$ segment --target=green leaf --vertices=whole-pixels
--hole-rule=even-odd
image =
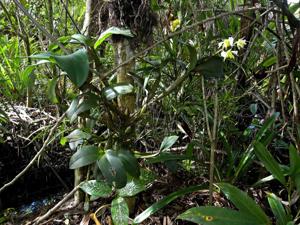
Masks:
[[[206,206],[208,207],[198,207],[192,208],[186,211],[178,216],[177,219],[180,219],[190,221],[198,224],[207,225],[263,225],[255,220],[255,219],[248,214],[244,212],[234,210],[230,209],[210,206]]]
[[[262,225],[265,224],[271,224],[270,220],[269,219],[261,208],[257,205],[255,201],[248,196],[245,192],[243,192],[234,186],[226,183],[218,183],[217,185],[224,194],[240,211],[245,213],[248,214],[260,224]]]
[[[143,191],[147,189],[150,184],[155,180],[155,176],[151,171],[145,170],[141,170],[141,175],[139,179],[135,178],[131,178],[127,183],[125,187],[122,188],[117,190],[118,196],[125,197],[130,197],[134,196]]]
[[[257,142],[254,143],[254,151],[256,155],[264,165],[269,172],[279,181],[284,185],[286,184],[286,181],[283,173],[281,169],[280,168],[279,163],[275,160],[271,154],[263,144],[257,141]]]
[[[91,46],[91,41],[87,36],[80,34],[75,34],[71,36],[70,44],[71,43],[75,43],[73,44],[78,43],[83,44],[89,46]]]
[[[94,146],[89,145],[87,146],[83,146],[79,149],[77,151],[71,158],[70,160],[69,167],[70,169],[74,169],[82,167],[93,163],[97,161],[97,160],[101,155],[101,153],[98,148]]]
[[[69,145],[72,150],[74,150],[76,149],[78,145],[82,144],[85,141],[83,140],[87,140],[91,138],[91,135],[88,133],[84,132],[79,129],[77,129],[73,131],[65,138],[69,141]]]
[[[118,152],[118,156],[122,162],[123,165],[126,170],[127,173],[136,178],[138,178],[140,175],[140,170],[139,165],[137,160],[131,152],[127,150],[119,150]]]
[[[81,185],[80,183],[80,188],[86,193],[92,196],[97,197],[104,197],[102,198],[109,197],[112,193],[112,187],[108,185],[104,182],[102,181],[91,180],[84,182]]]
[[[67,117],[68,117],[70,120],[72,116],[75,112],[78,106],[79,102],[79,98],[77,97],[73,99],[67,111],[66,112]]]
[[[81,87],[84,84],[88,77],[89,73],[89,64],[87,52],[85,49],[80,49],[75,52],[69,55],[62,56],[58,56],[54,55],[53,57],[56,61],[58,65],[62,70],[66,72],[69,78],[77,87]]]
[[[107,150],[100,160],[98,161],[98,165],[103,175],[106,179],[109,184],[113,185],[113,184],[118,188],[122,188],[126,185],[127,181],[127,179],[126,170],[125,170],[121,160],[118,156],[116,151],[112,150]]]
[[[48,84],[47,92],[49,100],[53,103],[56,104],[58,103],[58,99],[56,95],[56,91],[55,90],[59,79],[58,78],[58,77],[51,79]]]
[[[222,58],[217,56],[211,56],[213,57],[208,57],[200,59],[197,64],[194,70],[192,71],[198,72],[202,75],[203,75],[205,79],[218,78],[223,78],[224,76],[224,63]]]
[[[90,110],[91,109],[97,107],[98,105],[99,96],[96,95],[92,93],[87,93],[83,98],[83,99],[79,105],[79,99],[78,102],[74,102],[74,105],[68,109],[67,114],[70,119],[70,121],[71,123],[75,121],[80,114]],[[77,106],[76,104],[77,103]]]
[[[111,213],[113,222],[117,225],[128,225],[129,215],[129,211],[128,206],[126,202],[123,197],[119,197],[115,199],[114,199],[111,204]]]
[[[274,194],[272,193],[268,193],[268,201],[272,211],[276,219],[276,225],[286,225],[290,220],[291,222],[291,217],[290,217],[287,215],[285,210],[281,202],[278,197]]]
[[[206,187],[207,189],[206,185],[199,185],[195,186],[192,186],[181,190],[173,193],[167,196],[161,200],[155,203],[149,207],[136,217],[135,218],[133,221],[134,224],[138,224],[142,222],[153,214],[167,205],[171,202],[180,197],[186,194],[197,191],[201,190]]]
[[[290,165],[290,169],[289,174],[293,176],[300,173],[300,157],[296,148],[292,145],[290,145],[289,148],[289,153]]]
[[[162,142],[160,146],[160,151],[164,151],[172,147],[176,141],[177,141],[179,137],[177,136],[168,136],[170,137],[165,137]]]
[[[95,49],[102,44],[102,42],[106,40],[108,38],[114,34],[115,35],[122,35],[128,37],[134,37],[130,30],[126,29],[122,29],[117,27],[110,27],[100,35],[100,36],[94,45],[94,49]]]
[[[271,127],[274,123],[277,118],[278,118],[279,114],[280,113],[275,113],[265,121],[263,125],[259,130],[256,135],[255,140],[260,141],[265,134]]]
[[[271,66],[275,64],[277,61],[277,56],[272,56],[268,58],[263,61],[262,66],[266,68]]]
[[[112,168],[114,173],[116,174],[115,177],[116,179],[114,180],[116,187],[117,188],[121,188],[125,186],[127,182],[127,178],[125,170],[123,164],[116,151],[112,150],[107,150],[106,152],[106,156]]]
[[[255,103],[256,104],[251,104],[250,106],[250,110],[253,115],[255,115],[257,111],[257,104]]]
[[[105,97],[106,95],[107,100],[111,100],[119,96],[120,95],[128,94],[133,92],[133,86],[130,84],[117,84],[111,87],[106,88],[104,91]]]
[[[51,60],[51,57],[53,60],[53,53],[47,52],[43,53],[42,53],[29,56],[30,58],[34,59],[38,59]]]

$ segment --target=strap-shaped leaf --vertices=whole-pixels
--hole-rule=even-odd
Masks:
[[[123,197],[119,197],[115,199],[114,199],[111,204],[111,209],[112,219],[115,225],[128,225],[129,215],[129,211],[128,206],[126,202]]]
[[[261,208],[257,205],[255,201],[248,196],[245,192],[243,192],[231,184],[223,183],[216,184],[224,194],[240,211],[248,214],[254,219],[261,225],[267,225],[271,224],[270,220],[269,219]]]
[[[290,221],[293,219],[288,215],[287,214],[281,202],[278,197],[274,194],[272,193],[268,193],[268,201],[272,211],[276,219],[276,225],[285,225]]]
[[[275,160],[271,154],[263,144],[257,141],[257,142],[254,143],[254,150],[256,155],[264,165],[267,170],[278,180],[284,185],[285,185],[286,181],[283,173],[281,169],[280,168],[279,163]]]
[[[177,219],[180,219],[190,221],[198,224],[207,225],[264,225],[257,221],[250,215],[244,212],[234,210],[230,209],[217,207],[208,206],[206,207],[198,207],[192,208],[186,211],[178,216]]]
[[[172,193],[161,200],[155,203],[149,207],[136,217],[135,218],[133,221],[134,224],[138,224],[142,222],[153,214],[167,205],[179,197],[189,193],[201,190],[206,187],[207,189],[206,185],[199,185],[195,186],[192,186]]]
[[[84,84],[88,77],[89,71],[89,64],[87,52],[85,49],[80,49],[75,52],[69,55],[59,56],[53,55],[53,57],[61,69],[66,72],[70,80],[78,87],[82,86]]]
[[[296,174],[300,174],[300,157],[296,148],[292,145],[290,145],[289,148],[289,153],[290,165],[290,169],[289,174],[293,176],[298,175]]]
[[[78,149],[76,153],[71,157],[69,165],[70,169],[74,169],[82,167],[93,163],[100,157],[102,153],[101,152],[96,146],[89,145],[87,146],[83,146],[79,149]]]

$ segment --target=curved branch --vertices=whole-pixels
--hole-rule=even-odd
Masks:
[[[12,185],[27,172],[30,168],[35,162],[38,158],[45,150],[51,139],[55,131],[63,119],[65,118],[66,114],[65,112],[57,121],[56,123],[50,131],[48,136],[43,145],[39,151],[33,158],[27,166],[12,180],[1,187],[0,192],[0,193],[2,192],[8,187]]]

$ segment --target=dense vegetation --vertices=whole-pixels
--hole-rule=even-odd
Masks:
[[[284,0],[232,0],[228,1],[186,0],[116,0],[108,1],[100,0],[74,1],[64,0],[5,0],[0,2],[0,61],[0,224],[113,224],[117,225],[138,224],[285,225],[300,224],[300,123],[299,119],[300,77],[300,2],[288,2]]]

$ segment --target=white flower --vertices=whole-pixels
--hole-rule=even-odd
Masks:
[[[234,38],[232,37],[227,38],[229,39],[224,39],[223,41],[218,44],[219,48],[228,49],[226,48],[232,47],[234,42]]]
[[[221,55],[224,59],[224,61],[227,59],[234,59],[236,54],[237,57],[237,51],[227,50],[228,51],[223,51],[222,50]]]
[[[240,39],[236,42],[235,43],[236,45],[239,50],[243,48],[244,48],[244,47],[246,44],[246,40],[244,39]]]

